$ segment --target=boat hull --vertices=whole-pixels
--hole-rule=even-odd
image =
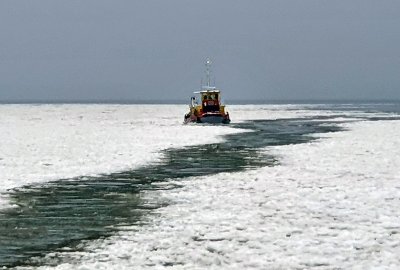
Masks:
[[[224,116],[220,115],[204,115],[198,119],[200,123],[209,123],[216,124],[220,123],[225,124],[231,123],[230,122],[229,118],[225,118]]]
[[[189,116],[185,117],[185,123],[200,123],[219,124],[228,124],[230,123],[230,119],[228,115],[216,114],[204,114],[200,116],[191,115],[187,115]]]

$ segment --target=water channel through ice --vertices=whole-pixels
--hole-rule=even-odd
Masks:
[[[0,211],[7,218],[22,207],[17,199],[22,189],[43,190],[42,186],[73,181],[89,182],[94,178],[133,170],[136,179],[151,170],[158,172],[151,179],[163,179],[154,184],[157,188],[144,188],[137,191],[142,201],[159,203],[143,215],[138,223],[106,224],[119,229],[97,237],[60,245],[30,257],[21,257],[23,261],[6,261],[18,269],[397,269],[400,264],[400,172],[400,121],[397,114],[374,110],[367,106],[281,105],[264,105],[230,106],[232,126],[216,126],[182,125],[182,116],[186,111],[186,106],[157,105],[0,105],[0,178],[3,184],[0,188]],[[172,161],[196,159],[187,154],[200,150],[200,145],[212,145],[205,151],[229,151],[229,156],[239,152],[240,160],[233,159],[211,173],[186,171],[188,167]],[[0,235],[0,259],[3,251],[9,252]],[[168,152],[168,149],[188,149],[188,152]],[[260,133],[252,133],[253,128],[260,128]],[[160,110],[168,111],[170,115],[160,114]],[[281,136],[286,137],[284,143],[278,141]],[[255,159],[269,160],[263,164]],[[257,139],[265,143],[257,145]],[[0,265],[8,265],[0,260]],[[304,129],[299,133],[297,127]]]

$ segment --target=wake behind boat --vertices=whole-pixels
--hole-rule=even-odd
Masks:
[[[185,115],[184,119],[184,123],[219,123],[226,124],[230,123],[229,113],[225,111],[225,105],[222,104],[221,99],[221,91],[216,88],[217,87],[211,85],[210,75],[211,73],[211,63],[210,59],[207,59],[206,64],[206,80],[207,84],[202,87],[201,91],[194,92],[195,96],[192,97],[189,105],[190,111]]]

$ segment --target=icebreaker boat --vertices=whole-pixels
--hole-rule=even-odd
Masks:
[[[184,123],[211,123],[216,124],[220,123],[225,124],[229,124],[230,120],[229,113],[225,111],[225,105],[222,104],[221,99],[221,91],[211,84],[210,76],[211,72],[211,63],[210,59],[207,59],[206,64],[206,85],[201,87],[201,91],[194,92],[195,96],[192,97],[189,106],[190,110],[184,117]]]

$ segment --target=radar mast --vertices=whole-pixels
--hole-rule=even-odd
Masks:
[[[215,86],[212,86],[211,81],[211,76],[212,72],[211,68],[212,62],[210,59],[211,58],[207,58],[205,63],[206,69],[205,74],[206,72],[206,85],[202,87],[204,88],[202,89],[210,90],[215,89]]]

